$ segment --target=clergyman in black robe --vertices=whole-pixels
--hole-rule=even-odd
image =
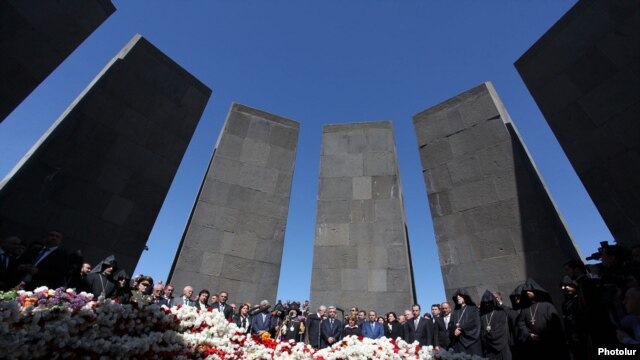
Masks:
[[[509,345],[510,341],[510,334],[509,317],[507,313],[498,302],[493,293],[486,289],[481,300],[480,310],[481,330],[481,338],[483,354],[487,359],[506,360],[511,360],[512,356]]]
[[[551,300],[549,293],[539,285],[532,279],[528,279],[524,285],[521,298],[522,307],[518,322],[519,339],[521,344],[519,358],[526,359],[541,359],[548,358],[552,353],[554,358],[560,359],[564,359],[568,358],[568,353],[565,346],[561,318]]]
[[[455,353],[466,353],[468,354],[482,356],[482,351],[480,337],[480,320],[478,308],[464,289],[458,289],[452,298],[455,304],[456,304],[451,316],[449,326],[450,346]]]
[[[93,293],[95,298],[101,297],[106,298],[111,298],[115,296],[117,288],[116,281],[113,276],[117,269],[117,264],[114,255],[110,255],[95,266],[89,274],[84,278],[84,289],[89,292]]]

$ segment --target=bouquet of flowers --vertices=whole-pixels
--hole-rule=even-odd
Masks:
[[[290,341],[280,342],[270,338],[269,333],[260,337],[245,334],[243,329],[228,321],[216,310],[202,311],[190,306],[162,307],[154,304],[120,303],[107,299],[94,299],[91,294],[78,293],[70,289],[55,289],[39,288],[32,292],[23,291],[0,293],[0,354],[9,359],[28,359],[49,358],[53,353],[62,358],[105,358],[124,359],[128,358],[205,359],[305,359],[316,360],[358,358],[412,359],[434,359],[432,348],[384,338],[376,340],[348,337],[328,348],[317,351],[305,343]]]

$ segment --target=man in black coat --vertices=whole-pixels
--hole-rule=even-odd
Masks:
[[[17,271],[22,274],[22,286],[27,290],[32,290],[41,286],[46,286],[51,289],[55,289],[64,285],[66,276],[69,269],[68,252],[60,246],[63,236],[61,232],[56,230],[50,230],[45,239],[45,245],[41,250],[28,252],[20,258],[20,264]]]
[[[83,280],[82,289],[93,294],[96,300],[98,297],[111,298],[116,295],[117,287],[116,281],[113,276],[117,269],[117,264],[114,255],[110,255],[95,266],[87,276]]]
[[[492,359],[511,360],[512,356],[510,349],[510,330],[508,313],[504,310],[493,293],[486,289],[481,300],[480,312],[481,318],[481,333],[482,349],[485,357]]]
[[[17,285],[19,281],[15,277],[16,259],[17,249],[22,243],[21,239],[16,236],[11,236],[4,238],[0,244],[0,290],[4,291],[12,288]]]
[[[320,345],[331,346],[342,339],[342,332],[344,326],[340,320],[335,319],[336,311],[336,307],[330,306],[327,310],[328,314],[328,318],[322,322],[321,329],[321,337],[324,343]]]
[[[228,298],[228,294],[226,291],[222,291],[221,293],[220,291],[218,298],[218,302],[212,304],[212,309],[217,310],[222,313],[227,321],[231,321],[232,320],[233,312],[232,308],[226,303]]]
[[[447,302],[443,302],[440,307],[442,310],[441,315],[434,318],[435,323],[434,328],[436,339],[435,344],[440,348],[444,349],[448,349],[450,345],[450,341],[449,336],[448,327],[451,315],[451,305]]]
[[[307,341],[309,345],[316,349],[323,347],[321,335],[321,327],[323,320],[325,317],[326,306],[322,305],[318,308],[317,313],[310,314],[307,318],[305,323],[305,327],[307,336]]]
[[[404,340],[409,343],[416,341],[418,341],[421,346],[435,345],[435,333],[433,321],[431,319],[427,319],[421,316],[421,306],[415,303],[412,307],[412,318],[405,323],[404,328]]]
[[[452,298],[456,305],[451,316],[451,321],[448,326],[451,344],[450,345],[456,353],[466,353],[472,355],[482,356],[482,352],[480,338],[480,319],[478,309],[468,293],[463,289],[458,289]]]
[[[518,358],[527,359],[540,359],[546,357],[552,352],[556,358],[568,358],[568,352],[564,342],[564,336],[562,328],[561,319],[555,307],[551,302],[550,294],[532,279],[528,279],[524,285],[521,296],[522,310],[518,319],[518,334],[522,347]]]

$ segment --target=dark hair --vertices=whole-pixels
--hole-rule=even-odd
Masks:
[[[418,304],[414,304],[413,303],[412,308],[417,306],[421,311],[421,306]]]
[[[436,308],[440,309],[440,305],[438,304],[432,304],[431,307],[433,308],[434,307],[438,307]]]
[[[393,315],[395,320],[397,321],[398,317],[395,312],[388,312],[386,315],[387,320],[389,317],[389,315]]]
[[[200,291],[198,295],[199,298],[202,294],[207,294],[209,298],[210,294],[210,292],[208,290],[204,289]]]

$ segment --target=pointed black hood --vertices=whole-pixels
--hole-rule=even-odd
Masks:
[[[516,310],[520,309],[522,306],[516,299],[521,297],[524,284],[522,284],[517,286],[509,296],[511,303],[513,309]]]
[[[113,274],[117,271],[117,263],[114,255],[110,255],[97,264],[91,271],[93,273],[102,273],[105,269],[109,267],[113,267],[112,275]]]
[[[502,307],[493,293],[487,289],[484,293],[481,299],[480,310],[481,314],[484,314],[490,312],[494,310],[502,309]]]
[[[547,291],[534,280],[529,277],[523,286],[522,290],[521,299],[523,300],[532,301],[528,297],[526,293],[530,291],[534,293],[535,297],[533,301],[538,302],[552,302],[550,295]]]
[[[455,309],[457,309],[461,307],[458,303],[457,301],[457,297],[458,295],[462,296],[465,300],[465,304],[467,305],[476,306],[476,305],[471,298],[468,292],[464,289],[460,288],[453,293],[452,299],[455,305]]]

